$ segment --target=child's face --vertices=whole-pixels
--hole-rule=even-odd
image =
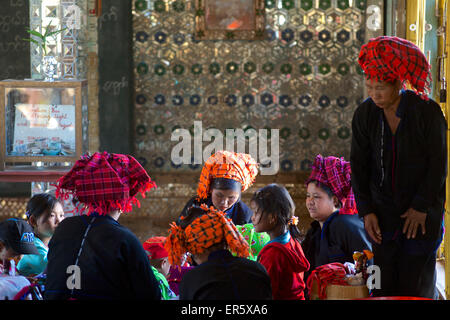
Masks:
[[[255,232],[259,233],[262,232],[267,232],[272,230],[275,226],[275,222],[272,214],[262,214],[262,211],[254,201],[251,201],[250,206],[253,212],[253,214],[251,218],[252,223],[254,226]]]
[[[36,234],[42,237],[50,237],[54,234],[55,230],[58,225],[64,218],[64,213],[62,205],[57,202],[52,211],[49,215],[42,214],[37,220],[35,226],[34,226]]]
[[[319,222],[323,222],[337,209],[335,205],[335,199],[331,198],[323,189],[319,187],[314,182],[310,182],[307,187],[306,202],[306,206],[308,210],[311,217],[315,220]]]

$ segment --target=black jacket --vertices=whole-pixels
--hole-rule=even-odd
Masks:
[[[305,275],[305,280],[313,270],[319,266],[330,263],[338,262],[342,263],[349,262],[354,263],[353,255],[354,251],[373,250],[370,241],[365,231],[362,219],[357,215],[341,215],[336,211],[326,220],[321,228],[319,222],[315,221],[311,223],[311,227],[308,231],[301,245],[304,251],[305,255],[311,266],[309,270]]]
[[[81,273],[81,288],[74,290],[73,297],[77,299],[149,299],[160,300],[161,296],[159,285],[153,273],[147,256],[141,244],[134,234],[109,216],[98,216],[87,234],[78,263]],[[58,226],[49,244],[46,290],[44,299],[62,299],[67,300],[70,296],[71,291],[67,286],[67,279],[72,275],[66,271],[69,266],[75,264],[83,236],[93,217],[89,216],[77,216],[64,219]]]
[[[268,300],[272,299],[271,282],[266,270],[260,263],[247,259],[233,256],[228,250],[219,250],[210,254],[207,261],[197,266],[185,274],[180,284],[180,300]]]
[[[375,105],[371,98],[366,99],[355,111],[352,123],[352,138],[351,153],[352,185],[359,214],[363,216],[369,213],[375,213],[378,218],[381,231],[391,233],[402,229],[404,221],[400,216],[410,207],[427,214],[426,227],[426,235],[422,237],[420,229],[415,239],[433,240],[438,237],[442,222],[445,197],[445,181],[447,173],[447,144],[446,140],[447,126],[444,116],[438,104],[432,100],[424,101],[413,92],[408,90],[403,92],[396,116],[402,118],[394,136],[384,116],[383,110]]]

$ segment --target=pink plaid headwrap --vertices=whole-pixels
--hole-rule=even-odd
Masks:
[[[87,212],[82,212],[88,215],[95,211],[100,215],[104,215],[114,210],[120,210],[124,212],[130,212],[133,205],[141,206],[136,196],[139,192],[145,198],[145,193],[156,186],[145,170],[133,156],[105,152],[101,153],[97,152],[92,155],[83,155],[74,165],[71,170],[57,181],[56,186],[56,198],[66,198],[70,193],[74,195],[76,199],[87,207]],[[81,209],[77,206],[78,213]]]
[[[338,158],[333,156],[325,157],[319,154],[315,159],[310,176],[305,183],[307,185],[314,180],[329,187],[334,194],[342,203],[342,207],[339,212],[339,214],[357,214],[356,204],[351,184],[351,170],[350,163],[344,160],[344,158]]]

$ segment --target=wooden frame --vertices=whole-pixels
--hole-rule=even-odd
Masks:
[[[0,127],[0,171],[5,170],[5,163],[9,162],[18,163],[41,162],[74,162],[79,159],[82,154],[88,150],[83,150],[82,120],[83,114],[82,116],[83,91],[87,89],[87,80],[64,80],[51,82],[24,80],[5,80],[0,82],[0,120],[2,125]],[[62,89],[67,88],[71,88],[75,90],[75,154],[71,156],[48,155],[44,156],[10,156],[6,154],[6,114],[5,110],[6,106],[6,99],[5,95],[8,88],[14,89],[39,88],[47,89],[48,88],[57,88]]]
[[[195,31],[194,36],[196,40],[260,40],[264,39],[265,31],[265,0],[247,0],[247,6],[242,6],[242,1],[237,1],[233,4],[233,0],[224,1],[222,0],[195,0]],[[226,8],[217,8],[223,4]]]

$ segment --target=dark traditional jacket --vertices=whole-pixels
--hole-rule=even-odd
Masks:
[[[302,243],[302,247],[306,257],[312,266],[305,277],[305,280],[314,269],[322,265],[336,262],[343,263],[347,262],[354,263],[353,254],[355,251],[372,250],[371,244],[365,231],[362,219],[357,215],[351,215],[339,214],[337,210],[326,220],[321,228],[319,222],[315,221],[311,223],[311,227],[308,231]]]
[[[87,228],[93,219],[92,215],[66,218],[59,224],[49,244],[46,288],[45,289],[45,299],[61,299],[66,300],[72,297],[76,299],[147,299],[160,300],[161,296],[159,285],[153,273],[147,256],[141,244],[134,234],[109,216],[97,216],[86,236],[78,262],[80,281],[80,289],[75,288],[72,296],[67,284],[70,276],[76,274],[67,267],[75,265],[82,240]]]
[[[392,134],[382,109],[376,106],[371,98],[366,99],[355,111],[352,123],[352,140],[351,153],[352,185],[359,214],[363,216],[369,213],[375,213],[378,218],[381,231],[385,233],[394,233],[402,229],[404,221],[400,216],[410,207],[427,214],[426,225],[426,235],[422,236],[420,229],[415,239],[435,240],[439,235],[443,217],[445,194],[445,181],[447,173],[447,144],[446,140],[447,128],[446,121],[438,104],[432,100],[424,101],[410,90],[402,92],[401,100],[397,110],[397,116],[401,119],[396,133]]]
[[[270,279],[265,269],[260,263],[247,259],[233,256],[228,250],[218,250],[210,254],[207,261],[197,266],[185,274],[180,284],[180,300],[268,300],[272,299],[272,295]]]

